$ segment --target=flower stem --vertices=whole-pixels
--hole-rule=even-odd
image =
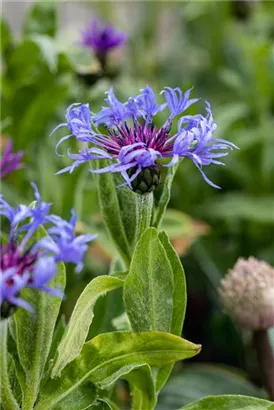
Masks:
[[[271,344],[270,343],[268,334],[267,330],[260,330],[254,332],[254,346],[256,350],[259,364],[262,374],[265,387],[269,394],[271,400],[274,400],[274,356]]]
[[[136,193],[137,203],[137,221],[136,238],[135,243],[137,243],[144,232],[147,228],[151,226],[152,217],[153,203],[153,193],[151,192],[146,194],[142,194]]]
[[[8,319],[3,319],[5,320],[0,320],[0,370],[1,378],[0,395],[1,401],[4,407],[11,410],[19,410],[19,406],[13,394],[10,383],[8,372],[8,352],[7,348],[8,330]]]

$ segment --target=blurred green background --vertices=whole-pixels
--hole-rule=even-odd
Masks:
[[[194,85],[193,95],[210,101],[218,127],[217,136],[230,140],[241,148],[225,158],[226,166],[206,168],[207,176],[223,189],[216,190],[206,184],[191,161],[185,160],[180,166],[173,185],[169,211],[163,226],[169,233],[185,267],[188,287],[188,306],[183,337],[203,345],[202,353],[194,359],[195,363],[185,368],[177,366],[173,378],[160,396],[159,409],[175,408],[204,395],[223,393],[240,393],[264,397],[250,336],[236,327],[222,312],[219,304],[217,288],[221,278],[240,256],[247,257],[251,255],[274,264],[274,130],[274,2],[255,1],[183,2],[155,2],[29,3],[21,25],[16,24],[6,2],[1,23],[2,74],[1,81],[1,146],[9,138],[13,138],[15,150],[25,150],[25,168],[9,175],[1,184],[6,199],[15,205],[20,202],[29,203],[34,197],[28,181],[36,181],[44,200],[52,202],[53,211],[67,218],[72,207],[76,209],[80,221],[78,227],[79,231],[100,232],[100,238],[87,255],[85,270],[78,277],[70,271],[63,311],[68,316],[78,295],[91,278],[108,271],[113,251],[105,232],[99,212],[94,180],[86,167],[80,167],[70,175],[53,176],[55,172],[67,165],[66,159],[54,154],[55,143],[66,132],[62,129],[49,138],[50,131],[64,120],[65,109],[73,102],[89,103],[94,113],[103,105],[104,93],[112,83],[120,98],[129,98],[147,83],[159,92],[167,85],[185,90]],[[85,27],[89,19],[94,16],[101,17],[126,32],[129,37],[127,45],[111,54],[110,65],[115,75],[93,80],[98,64],[94,56],[76,45],[80,38],[79,29]],[[92,334],[114,328],[111,319],[122,313],[121,294],[115,293],[99,301]],[[121,404],[129,399],[122,384],[116,391]],[[60,152],[74,145],[71,141],[61,147]],[[202,101],[198,109],[203,110],[204,106]],[[246,382],[246,373],[252,383]]]

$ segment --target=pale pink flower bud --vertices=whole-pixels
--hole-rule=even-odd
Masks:
[[[242,258],[238,259],[236,263],[221,282],[219,292],[225,314],[226,313],[239,324],[243,327],[253,330],[264,330],[270,327],[274,326],[274,268],[264,261],[260,261],[253,257],[249,257],[247,260]]]

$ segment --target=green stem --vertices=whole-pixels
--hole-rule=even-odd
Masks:
[[[136,238],[135,243],[137,243],[144,232],[147,228],[151,226],[152,219],[153,201],[154,197],[153,196],[153,192],[151,192],[146,194],[142,194],[136,193],[137,203],[137,221]]]
[[[273,352],[269,338],[268,332],[269,331],[265,330],[254,331],[254,344],[257,354],[258,362],[260,367],[263,380],[265,387],[269,394],[271,400],[274,400],[274,356]]]
[[[8,352],[7,348],[8,330],[8,319],[0,320],[0,364],[1,384],[1,388],[0,395],[2,404],[4,409],[15,410],[19,410],[20,408],[13,395],[9,380],[8,371]]]

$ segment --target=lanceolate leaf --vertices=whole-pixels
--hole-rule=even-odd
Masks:
[[[60,376],[61,370],[79,354],[85,342],[89,329],[91,323],[94,316],[93,309],[98,298],[107,292],[118,288],[123,285],[123,281],[113,276],[99,276],[91,281],[86,287],[78,299],[72,314],[67,328],[57,350],[57,356],[52,371],[52,377]]]
[[[173,303],[173,308],[172,317],[171,328],[170,332],[176,335],[180,336],[182,332],[183,324],[185,316],[186,306],[187,301],[186,284],[184,270],[180,260],[177,254],[173,248],[165,232],[161,232],[159,235],[159,239],[164,247],[168,258],[172,268],[174,284]],[[167,380],[171,371],[173,366],[172,365],[163,367],[158,371],[156,382],[156,390],[159,391],[163,386]]]
[[[125,232],[122,219],[121,218],[119,201],[118,197],[117,190],[112,174],[108,173],[105,173],[94,176],[98,181],[98,195],[99,199],[100,207],[106,226],[115,245],[126,266],[130,265],[129,264],[130,258],[130,250],[128,241]],[[108,162],[100,160],[100,166],[103,167]]]
[[[96,410],[120,410],[117,405],[110,400],[111,399],[105,398],[102,398],[98,399],[98,402],[96,402]]]
[[[179,410],[241,410],[272,410],[273,403],[269,401],[255,398],[246,396],[236,395],[226,395],[222,396],[211,396],[200,400],[194,403],[187,405]]]
[[[177,335],[181,335],[185,315],[187,299],[186,286],[185,275],[184,270],[179,257],[178,256],[170,242],[165,232],[161,232],[159,235],[159,238],[166,252],[167,256],[172,268],[173,274],[174,283],[173,304],[173,308],[171,329],[171,333]]]
[[[117,192],[120,209],[120,212],[123,224],[128,241],[130,246],[134,243],[136,227],[136,217],[137,213],[136,206],[136,194],[132,191],[126,186],[117,188]],[[116,186],[121,184],[124,182],[122,177],[117,173],[113,174],[114,182]]]
[[[8,352],[7,348],[8,326],[8,320],[0,320],[0,374],[1,378],[0,389],[0,402],[3,406],[3,410],[19,410],[19,406],[13,394],[12,389],[10,383],[8,372]]]
[[[178,167],[178,164],[174,165],[176,166],[163,168],[162,174],[163,174],[161,183],[154,193],[155,203],[156,207],[154,215],[154,219],[153,226],[157,228],[160,226],[164,213],[167,207],[168,203],[170,199],[172,182]]]
[[[55,406],[50,409],[53,410],[82,410],[91,409],[91,407],[95,402],[97,397],[96,392],[96,388],[91,382],[87,381],[82,384],[75,389]]]
[[[39,387],[43,372],[50,349],[55,325],[59,311],[61,302],[61,298],[54,297],[45,293],[30,289],[24,289],[21,293],[22,298],[28,302],[33,307],[35,314],[19,308],[14,315],[16,327],[16,342],[19,359],[26,375],[24,397],[24,409],[31,409],[37,397]],[[48,285],[61,290],[65,288],[65,268],[63,264],[59,263],[57,273],[55,277]],[[37,232],[37,240],[45,235],[45,231],[41,226]]]
[[[241,394],[246,396],[250,396],[260,398],[265,398],[265,392],[261,389],[249,382],[246,375],[238,372],[240,370],[227,367],[222,367],[215,365],[196,364],[188,366],[175,376],[170,378],[168,382],[159,395],[159,410],[163,410],[167,408],[176,409],[184,405],[187,405],[198,400],[211,395]]]
[[[124,299],[126,311],[130,320],[133,330],[138,331],[155,330],[169,332],[171,329],[173,310],[173,297],[174,285],[172,268],[162,244],[158,237],[157,229],[153,228],[148,228],[142,236],[135,250],[130,267],[129,272],[124,285]]]
[[[123,379],[127,380],[130,385],[133,398],[132,399],[132,410],[141,410],[145,409],[147,410],[154,409],[157,401],[154,383],[152,376],[150,367],[147,364],[133,370],[128,374],[123,376]]]
[[[51,409],[63,400],[84,382],[88,380],[100,386],[105,384],[109,384],[117,379],[117,375],[122,376],[124,368],[124,373],[128,373],[130,367],[143,365],[158,366],[169,364],[182,359],[193,356],[199,352],[200,346],[191,343],[176,336],[170,334],[159,332],[142,332],[138,333],[124,332],[103,333],[89,342],[85,344],[79,356],[64,369],[60,378],[48,380],[41,392],[40,399],[35,410],[47,410]]]

